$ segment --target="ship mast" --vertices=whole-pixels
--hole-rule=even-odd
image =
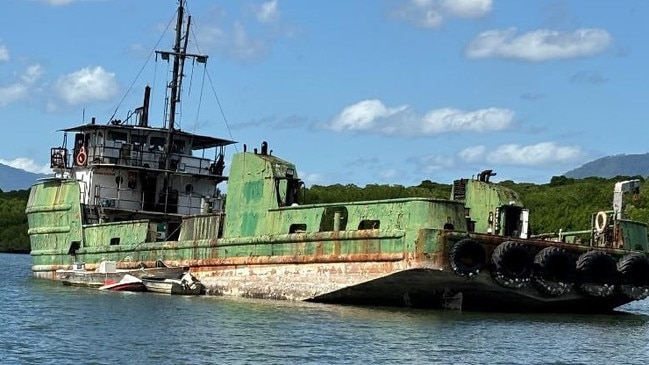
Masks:
[[[173,49],[173,64],[172,79],[168,85],[170,91],[168,123],[168,130],[165,148],[165,170],[170,170],[170,154],[172,150],[171,145],[173,138],[172,136],[174,128],[175,122],[176,104],[179,99],[179,87],[182,79],[181,66],[181,62],[184,66],[184,53],[186,53],[186,49],[182,49],[182,53],[180,46],[182,38],[182,26],[184,14],[183,0],[180,0],[177,15],[176,34]]]
[[[170,90],[170,96],[168,108],[167,135],[164,151],[165,157],[165,190],[168,185],[168,176],[171,169],[171,155],[173,151],[173,135],[175,126],[177,105],[180,103],[180,97],[185,59],[189,57],[193,58],[199,63],[206,63],[208,55],[194,54],[187,53],[189,35],[191,20],[191,16],[188,17],[186,29],[183,35],[184,6],[185,0],[179,0],[178,3],[176,30],[174,46],[171,52],[167,51],[155,51],[159,54],[163,60],[168,60],[171,55],[173,59],[172,79],[167,86]]]

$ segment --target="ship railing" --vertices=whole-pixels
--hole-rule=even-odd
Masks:
[[[89,148],[86,152],[87,154],[87,164],[92,165],[112,165],[126,167],[149,168],[162,170],[166,170],[166,164],[164,150],[158,146],[147,147],[136,144],[119,144],[114,147],[101,145]],[[170,171],[198,175],[214,175],[220,173],[216,168],[216,164],[214,160],[207,158],[189,155],[185,153],[173,152],[170,159]],[[75,157],[75,164],[77,160]]]
[[[551,232],[534,235],[531,235],[530,238],[533,239],[546,240],[556,242],[572,243],[579,244],[583,243],[584,239],[580,238],[590,234],[592,232],[590,230],[568,231],[564,231],[560,228],[558,232]]]
[[[156,194],[153,196],[147,197],[145,192],[134,192],[133,190],[123,187],[112,187],[97,185],[95,189],[95,194],[93,204],[105,208],[129,211],[142,211],[174,213],[185,215],[207,214],[221,209],[221,197],[205,196],[191,192],[179,192],[175,190],[166,195]]]

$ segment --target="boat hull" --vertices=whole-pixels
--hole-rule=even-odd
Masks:
[[[466,233],[421,229],[411,252],[389,251],[393,240],[402,239],[398,232],[381,232],[376,230],[362,233],[340,233],[334,236],[330,234],[267,236],[254,240],[246,239],[165,242],[163,247],[158,244],[143,244],[131,247],[123,246],[107,251],[78,252],[75,261],[84,261],[89,268],[98,267],[97,260],[111,255],[132,257],[136,260],[118,262],[118,269],[135,269],[140,266],[154,267],[158,258],[173,267],[186,267],[204,285],[206,294],[259,298],[349,304],[397,306],[485,311],[522,312],[562,312],[605,313],[633,300],[615,291],[606,296],[593,296],[574,288],[565,294],[556,296],[545,295],[528,282],[516,288],[505,287],[495,279],[488,266],[474,275],[464,276],[457,273],[450,263],[449,255],[454,243],[467,238]],[[592,248],[537,240],[518,240],[537,252],[550,244],[570,250],[571,254],[578,255]],[[472,234],[470,238],[479,241],[486,257],[490,257],[497,246],[511,238],[488,235]],[[33,265],[34,276],[53,278],[51,272],[66,265]],[[269,252],[281,251],[288,254],[250,254],[267,248]],[[435,242],[436,251],[426,251],[427,242]],[[167,287],[159,290],[168,294],[171,289]],[[353,253],[343,253],[353,248]]]
[[[100,287],[100,289],[113,291],[118,291],[139,292],[143,292],[147,290],[146,286],[143,285],[145,284],[139,283],[115,283],[113,284],[109,284],[106,288],[102,287]]]
[[[57,269],[53,274],[44,272],[38,274],[33,276],[43,278],[53,278],[62,282],[63,285],[97,288],[107,285],[118,283],[123,280],[125,276],[130,275],[139,279],[150,278],[166,279],[179,278],[187,271],[187,267],[154,267],[150,268],[131,268],[121,269],[114,272],[104,273],[93,270],[85,270]],[[88,265],[91,267],[99,265]]]
[[[205,293],[205,288],[201,283],[196,281],[190,282],[186,282],[182,280],[170,279],[159,280],[153,279],[143,279],[142,282],[146,290],[146,291],[164,294],[177,295],[199,295]]]
[[[472,311],[529,312],[607,313],[632,300],[617,292],[609,297],[593,297],[575,289],[564,295],[556,297],[545,296],[530,284],[520,289],[505,288],[497,284],[487,271],[470,278],[460,277],[451,271],[436,267],[429,262],[419,262],[408,258],[398,261],[387,262],[319,263],[296,265],[275,265],[237,266],[203,269],[194,273],[206,287],[207,294],[235,296],[264,299],[294,300],[338,304],[407,307]]]
[[[105,285],[99,288],[101,290],[118,291],[122,291],[139,292],[146,291],[146,287],[142,281],[142,280],[134,276],[127,274],[118,282]]]
[[[390,306],[475,311],[606,313],[632,300],[617,292],[608,297],[593,297],[574,288],[569,292],[557,297],[543,295],[531,283],[519,289],[506,288],[498,284],[487,270],[469,278],[458,275],[444,265],[440,257],[424,258],[403,254],[388,254],[384,255],[359,255],[326,257],[298,262],[285,257],[283,263],[276,257],[182,261],[205,288],[191,292],[176,283],[166,282],[162,279],[142,279],[148,291],[161,293],[190,295],[199,294],[204,290],[206,294],[254,298],[320,302],[338,304]]]

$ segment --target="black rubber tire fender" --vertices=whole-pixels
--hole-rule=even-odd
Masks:
[[[497,246],[491,255],[492,276],[499,285],[509,288],[518,289],[527,285],[531,279],[533,266],[533,256],[530,247],[520,242],[512,241],[506,241]]]
[[[477,275],[485,267],[486,257],[485,250],[479,242],[473,239],[465,238],[453,244],[449,252],[449,259],[451,267],[455,273],[461,276],[470,276]]]
[[[532,278],[533,283],[541,293],[550,296],[560,296],[570,292],[575,281],[576,273],[576,258],[562,248],[553,246],[549,246],[544,248],[535,255],[534,262],[534,268]]]
[[[584,253],[579,256],[576,266],[579,288],[588,295],[599,297],[604,297],[612,295],[616,286],[619,281],[619,277],[616,260],[612,256],[605,252],[596,250],[592,250]]]
[[[640,300],[649,297],[649,259],[646,255],[638,253],[631,253],[622,257],[617,263],[617,267],[620,277],[620,291],[629,298],[635,300]]]

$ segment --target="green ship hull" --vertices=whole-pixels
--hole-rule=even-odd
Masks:
[[[599,295],[580,290],[577,278],[570,285],[572,289],[560,295],[550,295],[539,290],[532,279],[533,268],[520,274],[520,283],[509,287],[495,276],[492,257],[497,248],[505,243],[517,242],[525,246],[531,258],[547,247],[556,247],[576,257],[594,251],[605,253],[618,260],[633,251],[622,247],[597,247],[539,239],[473,232],[469,230],[472,220],[466,216],[467,204],[479,207],[478,196],[492,196],[499,186],[477,181],[466,181],[465,191],[472,191],[474,201],[416,198],[333,204],[288,204],[292,183],[286,181],[286,172],[295,171],[295,166],[274,156],[247,152],[234,155],[229,179],[227,200],[224,211],[184,216],[178,228],[177,240],[160,240],[156,230],[161,222],[144,219],[109,222],[86,223],[79,182],[73,179],[51,179],[38,182],[32,188],[27,210],[31,236],[34,277],[57,279],[57,270],[70,270],[75,263],[84,263],[86,270],[95,270],[103,260],[115,261],[120,269],[152,267],[160,260],[171,266],[187,267],[205,285],[207,294],[271,299],[302,300],[335,303],[406,306],[472,310],[606,312],[635,299],[618,289]],[[482,251],[477,254],[469,252],[463,257],[452,249],[458,242],[474,241]],[[495,212],[501,206],[509,209],[512,196],[505,194],[506,204],[499,200],[487,199]],[[464,267],[453,266],[453,259],[464,262]],[[646,225],[629,222],[644,230],[646,237]]]

